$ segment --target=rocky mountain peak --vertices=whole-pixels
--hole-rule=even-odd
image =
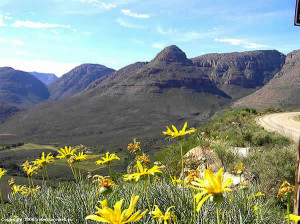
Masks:
[[[190,65],[194,64],[188,59],[187,59],[186,55],[181,49],[174,45],[172,45],[163,49],[151,62],[152,63],[163,63],[167,64],[174,63],[178,63],[182,65]]]

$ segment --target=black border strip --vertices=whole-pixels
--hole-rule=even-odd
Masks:
[[[300,12],[298,11],[299,7],[299,0],[296,0],[295,16],[294,23],[295,26],[300,26],[300,14],[299,16]],[[299,20],[299,22],[296,21]]]

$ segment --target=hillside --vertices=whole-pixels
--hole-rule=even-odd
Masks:
[[[48,88],[39,80],[30,74],[22,71],[15,70],[9,67],[2,67],[0,70],[0,102],[8,103],[14,106],[22,106],[20,107],[28,106],[32,104],[36,104],[41,102],[47,100],[49,96]]]
[[[86,88],[90,84],[94,81],[98,79],[115,71],[115,70],[106,67],[102,65],[94,64],[83,64],[76,67],[70,71],[48,86],[51,95],[50,99],[55,100],[67,98],[76,94],[80,92]]]
[[[44,84],[48,85],[52,83],[58,79],[58,78],[55,74],[49,73],[44,73],[34,72],[30,72],[30,74],[34,76],[44,83]]]
[[[230,97],[218,89],[205,73],[195,66],[191,62],[180,49],[175,46],[170,46],[162,51],[150,63],[137,63],[126,67],[91,84],[88,89],[70,98],[55,102],[49,102],[30,108],[21,120],[14,118],[0,127],[1,130],[9,131],[30,140],[42,142],[52,142],[59,141],[69,143],[98,144],[120,148],[126,147],[126,143],[137,137],[143,141],[144,147],[155,151],[154,144],[165,143],[164,138],[159,134],[165,125],[173,123],[180,124],[186,120],[192,125],[198,125],[210,117],[218,110],[230,102]],[[20,125],[26,128],[21,129]]]
[[[261,109],[265,109],[269,107],[289,109],[288,108],[294,109],[300,107],[300,97],[299,99],[300,91],[300,50],[290,52],[285,59],[285,63],[281,71],[276,74],[269,83],[259,90],[252,94],[243,98],[235,103],[234,106],[235,108],[248,107],[252,107]]]
[[[52,100],[57,96],[62,101],[44,103],[30,108],[24,115],[22,119],[13,118],[8,122],[0,126],[0,130],[16,134],[27,140],[43,142],[54,142],[58,141],[73,144],[107,145],[107,147],[126,148],[126,143],[137,137],[144,143],[144,147],[153,152],[164,141],[160,134],[166,124],[182,125],[184,121],[188,121],[191,126],[198,126],[213,116],[215,112],[232,103],[234,99],[254,91],[266,82],[281,66],[283,55],[276,51],[259,51],[205,56],[190,60],[183,51],[176,46],[172,45],[164,49],[150,62],[138,62],[127,66],[109,75],[105,75],[89,84],[85,90],[70,98],[65,98],[73,89],[72,82],[65,84],[66,88],[65,92],[60,91],[64,86],[59,90],[61,97],[52,92]],[[58,80],[49,87],[54,86],[58,83],[62,84],[77,71],[84,69],[80,66]],[[209,67],[199,61],[212,57],[216,58],[213,67]],[[218,70],[220,76],[219,81],[213,76]],[[244,82],[237,82],[239,74]],[[224,68],[222,73],[220,68]]]

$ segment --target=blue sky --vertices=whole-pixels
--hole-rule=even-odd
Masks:
[[[198,56],[206,53],[242,51],[261,49],[275,49],[286,54],[294,50],[300,49],[300,27],[294,27],[295,0],[255,0],[251,1],[231,0],[191,0],[187,1],[177,0],[150,0],[144,1],[134,0],[6,0],[0,0],[0,66],[8,66],[22,70],[54,73],[60,76],[79,64],[86,63],[97,63],[116,69],[138,61],[149,61],[166,46],[174,44],[183,50],[189,58]]]

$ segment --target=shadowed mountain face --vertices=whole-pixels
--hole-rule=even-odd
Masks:
[[[9,67],[0,68],[0,102],[8,103],[8,104],[20,106],[30,106],[28,105],[39,103],[48,99],[49,93],[47,87],[39,80],[30,74],[22,71],[15,70]]]
[[[252,107],[261,109],[265,109],[269,107],[282,108],[286,109],[289,108],[299,108],[300,104],[300,50],[294,51],[288,54],[286,58],[285,63],[281,71],[276,74],[270,82],[260,89],[254,93],[246,97],[241,99],[234,104],[234,107],[238,108],[245,107]]]
[[[0,127],[0,131],[4,131],[17,134],[25,139],[43,142],[61,141],[67,144],[99,144],[114,148],[119,147],[126,148],[126,144],[135,137],[142,141],[147,150],[155,150],[156,145],[166,141],[161,133],[165,128],[165,126],[173,124],[177,126],[183,125],[186,120],[189,126],[198,126],[209,119],[214,113],[232,102],[233,91],[225,92],[221,87],[228,85],[232,88],[237,88],[235,97],[240,90],[246,91],[245,82],[237,82],[231,83],[230,80],[237,80],[231,75],[232,69],[241,70],[240,64],[230,65],[217,58],[215,63],[224,67],[228,64],[228,68],[222,71],[217,67],[208,67],[198,61],[187,59],[186,55],[177,47],[173,45],[166,48],[148,63],[140,62],[127,66],[113,73],[101,77],[90,84],[86,89],[75,96],[63,100],[50,102],[35,106],[23,114],[21,119],[14,117]],[[256,60],[258,67],[269,63],[269,58],[263,56],[261,60]],[[274,63],[274,69],[280,66],[280,58],[284,56],[274,51],[274,55],[278,55]],[[246,53],[252,55],[245,64],[247,65],[254,61],[256,53]],[[215,72],[226,80],[218,82],[214,77]],[[248,77],[249,82],[253,84],[256,74]],[[243,68],[241,75],[245,76],[246,71],[248,72],[251,68]],[[269,54],[263,51],[256,54],[261,55]],[[259,81],[257,85],[262,85],[264,81]],[[267,77],[267,73],[259,73]],[[252,92],[256,89],[251,87]],[[264,80],[268,78],[259,78]]]
[[[94,64],[83,64],[73,69],[69,72],[61,77],[50,85],[48,87],[51,95],[50,99],[55,100],[67,98],[72,96],[80,92],[86,88],[90,84],[94,81],[98,79],[115,71],[115,70],[106,67],[102,65]]]
[[[58,78],[55,74],[49,73],[44,73],[34,72],[30,72],[30,74],[34,76],[44,83],[46,85],[48,85],[52,83],[58,79]]]
[[[0,123],[4,122],[9,116],[11,116],[20,110],[18,107],[14,106],[11,105],[6,103],[0,102]]]
[[[209,78],[216,83],[219,88],[234,99],[238,99],[255,91],[259,87],[264,85],[280,70],[284,63],[285,57],[283,54],[275,50],[261,50],[257,51],[240,52],[219,54],[207,54],[191,59],[195,66],[202,68],[204,72],[208,74]]]

